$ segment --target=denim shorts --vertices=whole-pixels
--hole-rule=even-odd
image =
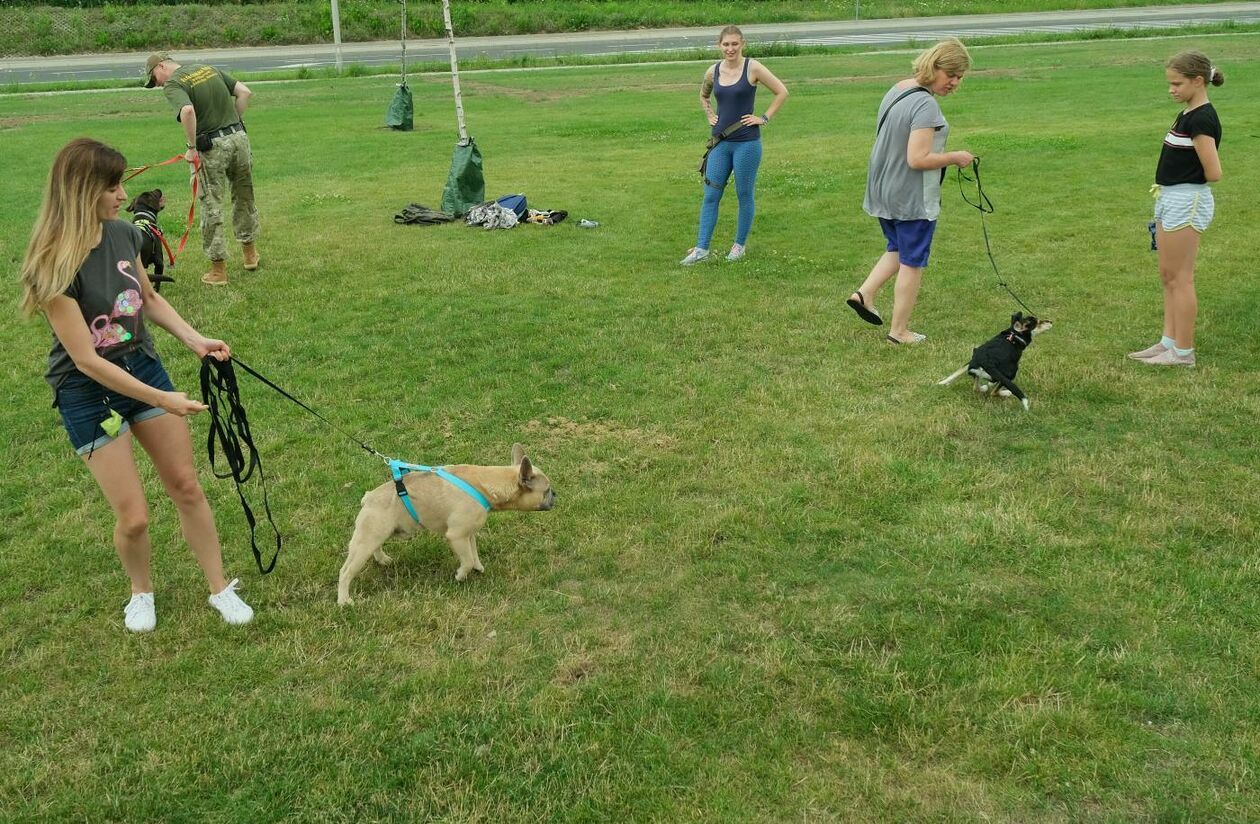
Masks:
[[[109,389],[75,370],[66,376],[56,391],[54,405],[58,408],[65,428],[78,455],[85,455],[110,443],[116,439],[101,428],[101,424],[111,416],[111,411],[117,411],[123,420],[118,432],[119,437],[134,424],[165,414],[165,410],[153,407],[140,401]],[[174,387],[159,358],[152,356],[140,350],[135,350],[114,363],[145,384],[164,391],[173,391]]]
[[[924,219],[914,220],[898,220],[879,218],[879,222],[887,241],[887,252],[897,252],[902,265],[918,268],[927,267],[931,244],[937,221]]]
[[[1189,226],[1200,234],[1206,231],[1214,216],[1214,199],[1211,187],[1205,184],[1188,183],[1156,187],[1156,198],[1154,214],[1155,219],[1166,232],[1175,231]]]

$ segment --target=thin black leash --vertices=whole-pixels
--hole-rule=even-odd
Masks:
[[[203,402],[209,407],[211,422],[207,445],[208,454],[214,474],[221,479],[233,478],[250,531],[251,548],[261,574],[268,574],[275,566],[283,540],[274,523],[268,501],[265,477],[260,456],[254,442],[244,407],[241,401],[234,364],[322,421],[335,431],[352,440],[365,450],[388,463],[389,459],[340,427],[257,371],[234,357],[222,362],[208,356],[202,360],[200,379]],[[257,469],[263,492],[264,509],[276,539],[276,549],[269,563],[265,566],[255,538],[256,518],[243,493],[241,487]],[[216,466],[216,442],[228,466],[228,471],[222,474]]]
[[[1002,279],[992,252],[985,215],[995,213],[995,207],[990,199],[983,189],[980,171],[980,157],[974,157],[971,165],[974,178],[966,176],[961,167],[956,168],[961,198],[968,204],[980,212],[983,236],[987,255],[997,279],[997,283],[1010,294],[1013,299],[1031,315],[1036,315]],[[974,202],[968,197],[963,185],[964,180],[976,183],[977,198]]]
[[[279,386],[263,375],[233,356],[230,361],[241,367],[245,371],[281,395],[299,406],[326,424],[335,431],[358,444],[361,448],[387,462],[389,458],[371,447],[360,439],[342,429],[324,416]]]

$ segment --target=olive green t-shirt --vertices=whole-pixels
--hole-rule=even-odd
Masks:
[[[185,105],[193,105],[196,114],[198,134],[214,131],[240,122],[232,94],[237,82],[227,74],[211,66],[193,64],[182,65],[174,71],[164,86],[164,94],[176,113],[176,119],[180,120],[180,112]]]

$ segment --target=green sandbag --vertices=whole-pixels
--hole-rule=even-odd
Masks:
[[[406,82],[400,84],[387,110],[385,121],[387,127],[402,131],[413,131],[413,117],[414,107],[412,93]]]
[[[482,156],[473,138],[469,137],[466,141],[462,140],[456,145],[441,202],[441,211],[457,216],[463,216],[473,207],[485,201],[485,191]]]

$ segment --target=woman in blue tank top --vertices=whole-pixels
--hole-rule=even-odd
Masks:
[[[724,59],[706,71],[700,93],[700,101],[714,136],[719,136],[736,122],[743,125],[720,141],[709,154],[697,242],[682,261],[682,265],[691,265],[709,257],[709,248],[716,225],[720,201],[732,171],[735,178],[739,209],[735,241],[726,260],[740,260],[744,255],[746,242],[755,214],[754,187],[761,156],[760,127],[767,125],[789,95],[786,87],[760,62],[743,57],[744,37],[736,26],[728,26],[719,33],[718,44]],[[761,84],[767,86],[775,96],[763,115],[754,114],[756,87]],[[715,114],[710,102],[711,95],[717,97],[718,110]]]

